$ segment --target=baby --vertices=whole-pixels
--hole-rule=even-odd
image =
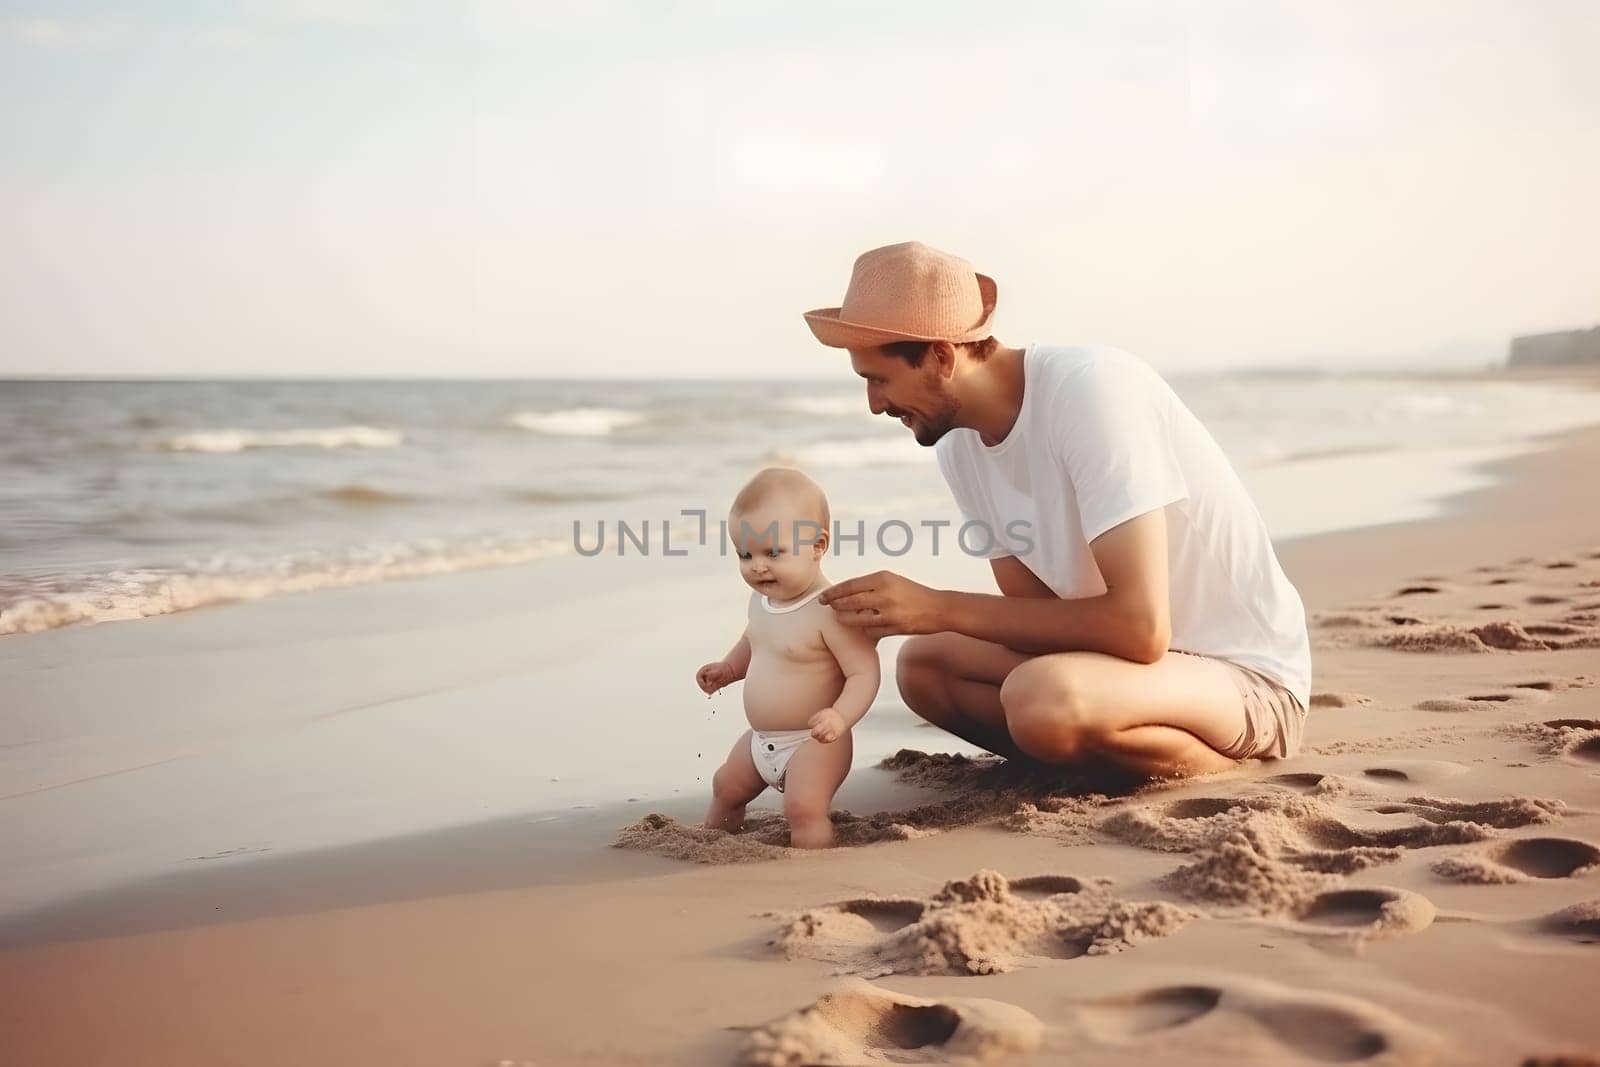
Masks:
[[[743,734],[713,778],[713,794],[705,825],[734,832],[741,827],[747,805],[769,785],[782,793],[793,847],[820,848],[832,844],[831,802],[853,761],[851,728],[864,716],[879,689],[880,669],[874,641],[858,629],[844,625],[816,597],[831,584],[820,571],[831,528],[828,503],[820,487],[800,471],[772,467],[759,472],[737,495],[729,515],[729,534],[736,548],[742,577],[752,588],[744,634],[722,660],[706,664],[697,671],[696,682],[707,695],[744,678],[743,703],[751,729]]]

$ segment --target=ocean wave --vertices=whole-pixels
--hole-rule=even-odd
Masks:
[[[917,444],[909,434],[895,437],[881,437],[821,442],[796,448],[772,451],[767,458],[772,462],[792,464],[801,467],[811,466],[848,468],[933,463],[934,459],[930,451]]]
[[[1262,446],[1258,453],[1245,459],[1240,465],[1247,467],[1262,467],[1316,460],[1345,458],[1382,453],[1398,450],[1401,446],[1393,443],[1352,444],[1317,446],[1300,449],[1281,446],[1269,442]]]
[[[414,499],[408,495],[358,483],[352,483],[324,490],[318,494],[322,499],[343,505],[354,507],[386,507],[409,503]]]
[[[357,425],[340,427],[274,430],[223,429],[187,432],[166,439],[158,445],[164,451],[216,454],[237,453],[248,449],[271,448],[391,448],[401,445],[404,438],[401,431]]]
[[[806,414],[834,417],[847,417],[852,416],[873,417],[862,394],[843,396],[836,394],[818,394],[784,398],[780,406],[790,411]]]
[[[1455,415],[1465,416],[1481,414],[1482,410],[1479,405],[1468,400],[1440,393],[1424,392],[1409,392],[1385,398],[1384,408],[1405,417]]]
[[[626,493],[582,490],[525,489],[515,489],[507,492],[507,497],[520,502],[535,504],[554,504],[596,502],[626,498]]]
[[[508,423],[518,428],[546,434],[568,436],[605,436],[617,429],[641,422],[645,416],[638,412],[612,408],[574,408],[547,412],[518,412],[509,417]]]
[[[230,602],[526,563],[570,552],[572,543],[561,539],[485,539],[454,544],[426,543],[364,546],[337,553],[309,553],[266,559],[220,559],[171,568],[160,567],[15,580],[0,590],[0,635],[28,634],[75,625],[153,617]]]

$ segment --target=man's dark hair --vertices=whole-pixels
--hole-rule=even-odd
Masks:
[[[920,367],[927,355],[929,349],[934,342],[914,341],[907,341],[887,344],[882,348],[888,353],[907,362],[913,368]],[[955,346],[968,348],[971,358],[980,362],[987,359],[1000,345],[992,335],[978,341]]]

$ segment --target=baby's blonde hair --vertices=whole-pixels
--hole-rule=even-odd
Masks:
[[[796,505],[798,513],[792,518],[817,522],[823,532],[831,532],[831,513],[825,493],[815,481],[799,470],[780,467],[768,467],[757,472],[737,494],[730,508],[730,526],[736,530],[740,517],[778,497],[785,496]]]

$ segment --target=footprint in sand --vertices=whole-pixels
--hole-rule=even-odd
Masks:
[[[1600,762],[1600,720],[1579,718],[1560,718],[1533,724],[1520,724],[1507,728],[1515,732],[1533,735],[1547,753],[1565,757],[1582,762]]]
[[[1012,893],[1024,899],[1035,900],[1044,899],[1064,894],[1076,894],[1085,890],[1085,885],[1078,879],[1070,876],[1048,875],[1041,875],[1011,880],[1009,886]]]
[[[201,861],[225,858],[238,855],[252,854],[273,851],[269,846],[240,846],[234,848],[223,850],[215,853],[187,858],[190,860]]]
[[[1299,790],[1315,789],[1331,776],[1315,772],[1291,772],[1270,776],[1264,780],[1272,783]]]
[[[1559,623],[1536,623],[1528,624],[1524,628],[1527,633],[1537,636],[1577,636],[1584,635],[1589,632],[1588,628],[1563,622]]]
[[[1402,803],[1379,805],[1372,810],[1379,814],[1405,814],[1414,816],[1439,826],[1477,826],[1498,829],[1512,829],[1553,822],[1567,814],[1567,806],[1563,801],[1533,797],[1515,797],[1486,801],[1464,801],[1433,797],[1413,797]],[[1457,844],[1472,839],[1464,837]],[[1453,842],[1437,841],[1442,844]]]
[[[1195,985],[1157,988],[1097,1001],[1081,1008],[1084,1021],[1101,1036],[1115,1039],[1132,1037],[1173,1028],[1189,1023],[1214,1010],[1222,999],[1223,991],[1217,987]]]
[[[1314,896],[1296,909],[1295,916],[1302,925],[1302,929],[1362,942],[1408,936],[1427,928],[1435,919],[1435,907],[1424,896],[1404,890],[1388,888],[1334,889]]]
[[[1439,1036],[1368,1002],[1344,996],[1294,990],[1276,983],[1236,978],[1224,984],[1174,985],[1115,995],[1069,1006],[1062,1024],[1073,1043],[1146,1050],[1145,1055],[1162,1062],[1199,1057],[1216,1061],[1285,1062],[1292,1059],[1331,1062],[1433,1062],[1443,1044]]]
[[[1314,708],[1341,708],[1371,705],[1372,698],[1360,694],[1337,692],[1321,692],[1311,694],[1310,706]]]
[[[1245,811],[1249,808],[1243,798],[1228,798],[1196,797],[1175,801],[1166,805],[1162,812],[1169,818],[1183,820],[1196,819],[1204,819],[1235,810]]]
[[[1469,768],[1463,764],[1451,761],[1427,760],[1394,760],[1381,766],[1364,769],[1362,773],[1367,778],[1390,783],[1430,783],[1456,777],[1467,772]]]
[[[1147,939],[1171,935],[1194,917],[1194,913],[1166,902],[1131,902],[1115,898],[1103,884],[1091,884],[1069,876],[1043,875],[1010,881],[994,871],[980,871],[969,879],[950,882],[931,898],[865,898],[840,902],[778,917],[783,923],[771,943],[787,958],[813,959],[836,965],[837,972],[872,978],[893,974],[981,975],[1007,971],[1026,958],[1065,959],[1118,952]]]
[[[842,902],[836,906],[842,911],[865,920],[879,934],[892,933],[921,919],[926,910],[926,902],[905,898],[864,898]]]
[[[1536,879],[1555,879],[1579,876],[1600,868],[1600,849],[1585,841],[1561,838],[1522,838],[1500,844],[1492,848],[1445,858],[1432,865],[1434,873],[1455,881],[1483,884],[1501,884]]]
[[[1486,706],[1480,702],[1476,704],[1467,699],[1447,698],[1431,698],[1419,702],[1414,706],[1418,710],[1437,712],[1459,713],[1482,710]]]
[[[1439,593],[1441,590],[1438,586],[1422,584],[1404,587],[1394,594],[1395,597],[1414,595]]]
[[[804,1008],[751,1031],[740,1050],[738,1063],[745,1067],[794,1067],[799,1064],[956,1063],[983,1061],[1032,1053],[1041,1046],[1045,1029],[1036,1017],[1014,1005],[992,1000],[971,998],[923,999],[879,988],[855,979]]]
[[[1492,856],[1497,862],[1535,878],[1565,878],[1588,872],[1600,865],[1600,849],[1585,841],[1561,838],[1525,838],[1509,842],[1494,851]]]
[[[1316,772],[1287,772],[1266,777],[1262,780],[1273,785],[1303,793],[1323,795],[1340,795],[1349,791],[1349,782],[1339,775]]]
[[[1548,605],[1566,603],[1569,598],[1547,594],[1535,594],[1526,598],[1526,603],[1533,605]]]
[[[1533,924],[1538,930],[1571,938],[1585,944],[1600,944],[1600,897],[1567,907],[1542,917]]]
[[[1575,759],[1590,762],[1600,762],[1600,737],[1592,737],[1576,743],[1569,748],[1565,754]]]
[[[1495,802],[1463,802],[1443,798],[1413,797],[1403,803],[1378,807],[1375,812],[1410,816],[1404,824],[1373,826],[1345,811],[1350,799],[1339,794],[1279,791],[1263,795],[1185,798],[1162,807],[1121,809],[1099,823],[1100,831],[1140,847],[1190,854],[1191,860],[1161,877],[1159,885],[1183,897],[1236,910],[1242,914],[1290,922],[1294,931],[1326,935],[1329,924],[1342,927],[1341,937],[1349,944],[1412,932],[1431,922],[1431,904],[1395,889],[1377,897],[1328,896],[1344,891],[1343,876],[1401,859],[1404,850],[1479,842],[1495,837],[1497,826],[1552,821],[1565,807],[1558,802],[1519,798]],[[1333,923],[1332,919],[1358,904],[1368,909],[1364,923]]]

